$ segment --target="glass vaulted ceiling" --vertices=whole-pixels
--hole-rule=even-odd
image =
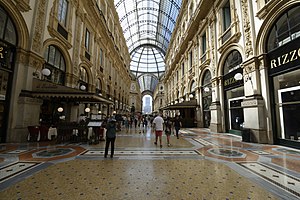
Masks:
[[[142,92],[148,90],[153,92],[158,82],[158,79],[163,75],[165,68],[164,58],[171,38],[172,32],[175,26],[176,20],[180,10],[182,0],[114,0],[115,6],[118,13],[121,25],[123,29],[123,33],[127,43],[131,57],[130,70],[138,79]]]

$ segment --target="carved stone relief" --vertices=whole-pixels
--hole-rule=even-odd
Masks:
[[[73,73],[76,75],[80,75],[78,74],[79,70],[78,72],[79,59],[80,55],[79,57],[81,37],[80,32],[82,25],[82,20],[81,22],[82,18],[81,17],[77,15],[76,18],[76,26],[78,31],[75,31],[75,35],[74,50],[73,68]],[[75,13],[78,14],[78,12]]]
[[[251,32],[251,28],[249,16],[248,7],[248,0],[241,0],[242,7],[243,21],[244,32],[245,42],[245,52],[246,58],[247,58],[252,55],[253,55],[252,40]]]
[[[36,19],[34,26],[33,40],[32,43],[32,50],[33,50],[38,53],[41,53],[42,47],[44,31],[45,24],[46,12],[47,1],[45,0],[39,0],[37,4],[38,4],[37,8]]]
[[[211,34],[210,35],[211,41],[210,39],[211,51],[211,67],[212,77],[215,77],[216,75],[215,57],[215,38],[214,21],[212,21],[212,23],[210,25]]]

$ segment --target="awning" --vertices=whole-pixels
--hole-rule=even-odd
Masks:
[[[43,80],[37,79],[33,79],[32,86],[32,91],[27,91],[23,90],[20,95],[21,96],[30,96],[38,98],[58,99],[65,99],[71,101],[76,101],[90,103],[99,103],[101,102],[109,104],[113,104],[114,102],[95,93],[85,92],[87,91],[82,91],[78,89],[65,86],[56,84]]]
[[[174,110],[188,108],[196,108],[198,106],[197,101],[196,99],[192,99],[194,100],[186,101],[172,105],[167,106],[161,109],[166,110]]]
[[[60,93],[56,93],[48,92],[50,93],[44,92],[31,92],[32,96],[32,97],[43,98],[58,98],[72,100],[82,102],[98,103],[101,102],[111,104],[113,104],[113,102],[104,98],[93,93],[68,93],[64,92]]]

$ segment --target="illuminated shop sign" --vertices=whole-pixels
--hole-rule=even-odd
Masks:
[[[293,40],[290,42],[281,47],[280,47],[275,50],[268,53],[270,75],[275,75],[285,71],[290,71],[300,67],[300,38]]]

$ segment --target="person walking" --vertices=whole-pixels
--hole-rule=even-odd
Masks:
[[[108,154],[108,149],[111,142],[111,156],[109,157],[113,158],[114,152],[114,145],[116,137],[116,119],[112,118],[111,117],[108,121],[107,125],[106,126],[107,131],[106,132],[106,139],[105,152],[104,157],[106,158]]]
[[[162,117],[161,118],[161,113],[159,113],[157,117],[155,117],[152,123],[153,123],[153,128],[155,132],[155,140],[154,144],[157,145],[158,138],[159,138],[160,148],[162,148],[162,134],[164,127],[164,121]]]
[[[179,131],[182,126],[182,124],[180,120],[178,115],[177,115],[174,121],[174,126],[176,134],[177,139],[179,139]]]
[[[170,137],[172,130],[172,123],[170,117],[167,117],[166,121],[165,122],[165,132],[167,139],[167,145],[170,146],[171,146],[170,141]]]

